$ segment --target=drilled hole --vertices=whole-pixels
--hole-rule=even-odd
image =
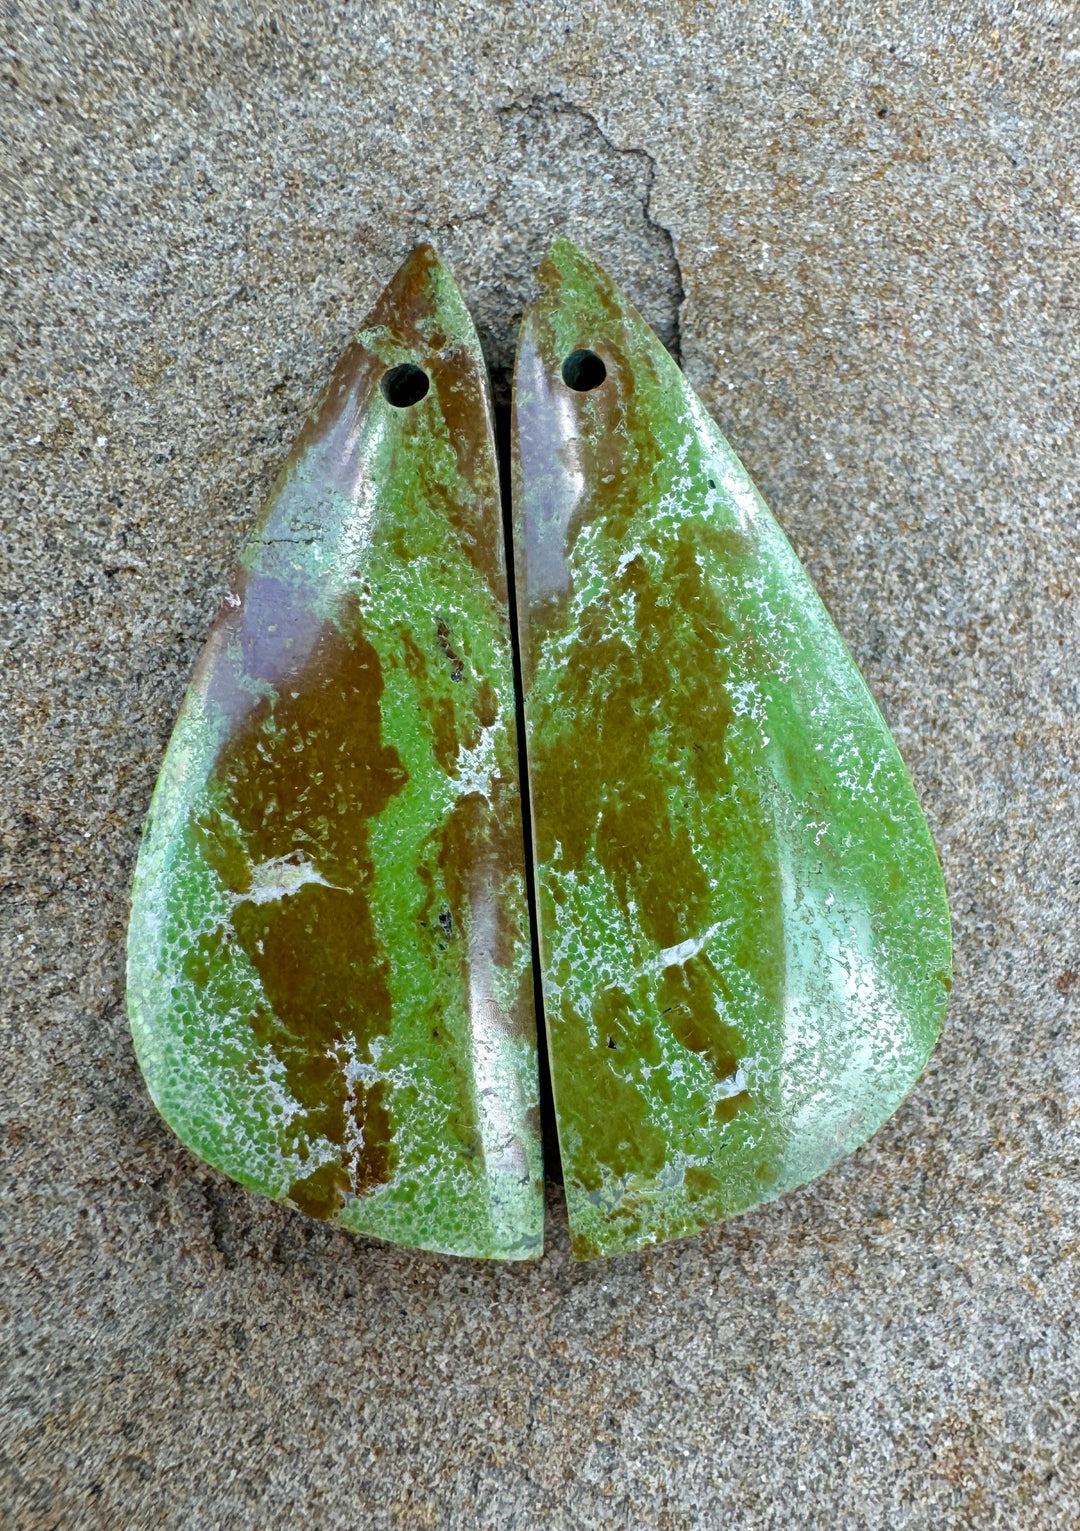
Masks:
[[[383,377],[381,385],[382,394],[389,403],[398,408],[407,408],[417,403],[425,397],[429,390],[429,379],[424,370],[415,364],[406,362],[389,369]]]
[[[587,349],[576,350],[568,355],[562,364],[562,377],[565,384],[571,389],[581,392],[592,391],[604,382],[607,375],[605,363],[595,352]]]

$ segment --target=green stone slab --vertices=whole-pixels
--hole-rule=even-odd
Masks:
[[[739,462],[655,335],[597,265],[561,240],[540,271],[541,295],[524,317],[516,370],[514,430],[515,552],[543,988],[555,1106],[574,1250],[580,1258],[617,1253],[694,1232],[817,1176],[874,1132],[912,1089],[939,1035],[951,973],[950,925],[939,864],[907,771],[874,701],[800,563]],[[586,392],[564,382],[563,363],[580,349],[600,356],[607,378]]]
[[[129,1009],[136,1050],[153,1099],[170,1125],[197,1154],[241,1183],[357,1233],[460,1255],[526,1259],[542,1251],[542,1197],[537,1064],[499,489],[486,372],[473,326],[448,269],[423,245],[404,264],[347,352],[279,478],[196,669],[162,768],[138,860],[129,937]],[[430,380],[427,395],[412,404],[407,376],[395,396],[389,369],[418,365]]]

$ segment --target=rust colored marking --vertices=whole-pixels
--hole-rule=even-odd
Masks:
[[[260,697],[215,764],[220,806],[197,824],[206,855],[237,899],[232,921],[236,939],[260,975],[268,1006],[250,1021],[260,1041],[271,1047],[285,1068],[289,1090],[304,1110],[304,1137],[324,1136],[342,1149],[340,1167],[324,1166],[295,1186],[297,1203],[317,1215],[328,1215],[341,1206],[346,1188],[357,1194],[390,1178],[392,1127],[381,1082],[349,1088],[344,1068],[349,1055],[368,1061],[371,1040],[389,1032],[391,1013],[387,961],[376,939],[366,891],[373,869],[368,849],[368,825],[408,780],[399,755],[381,743],[380,702],[383,686],[378,654],[364,637],[357,611],[349,612],[347,637],[336,626],[324,625],[308,648],[305,661],[275,697]],[[255,603],[265,616],[274,613],[272,593],[263,588]],[[281,608],[277,628],[284,633],[293,613]],[[273,898],[274,885],[287,890]]]
[[[446,621],[439,619],[437,626],[437,636],[440,647],[450,663],[451,667],[451,679],[456,682],[460,682],[463,678],[465,670],[464,662],[452,646],[449,626]]]

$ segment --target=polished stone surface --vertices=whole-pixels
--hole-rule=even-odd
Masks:
[[[540,1253],[542,1234],[537,1068],[505,570],[494,441],[484,365],[472,325],[449,271],[424,244],[403,264],[347,351],[281,473],[198,664],[160,773],[139,856],[129,937],[128,998],[136,1050],[156,1105],[183,1140],[203,1158],[243,1184],[356,1232],[459,1255],[523,1258]]]
[[[0,677],[0,1219],[0,1497],[18,1531],[277,1531],[712,1531],[1074,1531],[1079,1522],[1080,1118],[1080,526],[1073,428],[1080,384],[1077,288],[1080,38],[1062,4],[801,6],[754,0],[738,6],[369,0],[363,7],[15,0],[0,13],[1,222],[0,566],[8,612]],[[539,261],[559,232],[592,251],[684,361],[686,372],[792,542],[874,693],[909,766],[945,869],[955,938],[955,979],[944,1030],[923,1078],[885,1128],[825,1177],[699,1236],[614,1260],[573,1263],[562,1195],[550,1191],[542,1260],[478,1264],[374,1243],[245,1191],[187,1151],[153,1107],[134,1056],[124,1006],[124,938],[139,832],[185,688],[241,547],[297,432],[387,275],[426,236],[452,266],[503,387]]]
[[[575,1254],[612,1254],[692,1233],[815,1177],[873,1133],[909,1093],[937,1039],[952,973],[949,922],[940,867],[907,771],[872,698],[797,558],[736,457],[659,340],[603,271],[572,243],[558,241],[540,271],[541,294],[523,317],[514,393],[514,541],[544,1002],[562,1161]]]

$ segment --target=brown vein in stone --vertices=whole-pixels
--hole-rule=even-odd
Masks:
[[[551,262],[539,274],[548,291],[526,319],[519,369],[528,386],[519,389],[515,424],[523,535],[518,546],[526,604],[527,688],[543,636],[564,630],[571,591],[570,557],[584,526],[598,522],[616,544],[633,528],[664,561],[658,573],[644,557],[633,557],[584,610],[570,646],[561,650],[558,692],[551,714],[534,718],[528,757],[538,861],[558,872],[580,872],[595,854],[631,920],[662,950],[709,925],[711,890],[688,831],[671,810],[687,789],[710,801],[731,789],[725,742],[731,718],[723,640],[732,634],[728,618],[698,560],[703,548],[724,562],[746,556],[742,538],[698,520],[684,524],[677,534],[651,532],[649,510],[662,450],[642,397],[641,383],[654,364],[633,341],[619,296],[599,283],[602,315],[557,341],[554,321],[562,278]],[[700,1151],[692,1133],[684,1145],[655,1126],[647,1093],[669,1104],[670,1091],[652,1024],[637,1018],[639,1000],[615,987],[594,994],[590,1014],[600,1047],[566,997],[550,1020],[560,1117],[581,1139],[572,1165],[575,1180],[588,1192],[599,1195],[607,1177],[656,1177],[679,1148]],[[676,1039],[704,1060],[717,1082],[731,1079],[746,1048],[744,1037],[722,1015],[722,977],[704,953],[662,971],[654,999]],[[607,365],[607,381],[586,394],[573,394],[561,381],[562,352],[578,347],[595,350]],[[738,954],[770,993],[783,977],[769,943]],[[774,917],[779,894],[763,866],[760,891],[763,933]],[[713,1113],[720,1126],[753,1104],[745,1091],[721,1100]],[[633,601],[635,638],[630,644],[610,615],[620,601]],[[686,1184],[696,1196],[717,1191],[713,1173],[700,1169]],[[550,892],[544,892],[542,924],[550,932],[560,919]],[[639,1064],[652,1068],[648,1093],[625,1071]],[[559,499],[569,481],[578,485],[573,505]],[[630,1197],[612,1217],[635,1217]],[[747,803],[743,824],[758,811]]]
[[[349,1088],[343,1066],[348,1053],[368,1063],[372,1039],[389,1032],[391,1016],[387,963],[376,938],[367,893],[374,870],[368,847],[368,826],[408,780],[400,757],[381,742],[382,667],[354,609],[347,613],[347,638],[335,625],[325,624],[302,665],[284,677],[277,696],[261,698],[221,751],[214,773],[216,807],[196,823],[205,857],[237,899],[232,918],[234,938],[259,974],[267,1005],[250,1019],[258,1041],[270,1046],[284,1067],[289,1090],[304,1112],[303,1141],[323,1137],[341,1148],[341,1164],[334,1172],[324,1167],[289,1193],[305,1211],[324,1216],[340,1205],[347,1189],[358,1194],[390,1177],[392,1129],[381,1082]],[[284,645],[292,611],[276,599],[277,589],[251,582],[247,602],[264,628],[277,627]],[[286,886],[290,867],[308,869],[316,876],[282,896],[261,901],[257,869],[279,862],[270,879]]]

